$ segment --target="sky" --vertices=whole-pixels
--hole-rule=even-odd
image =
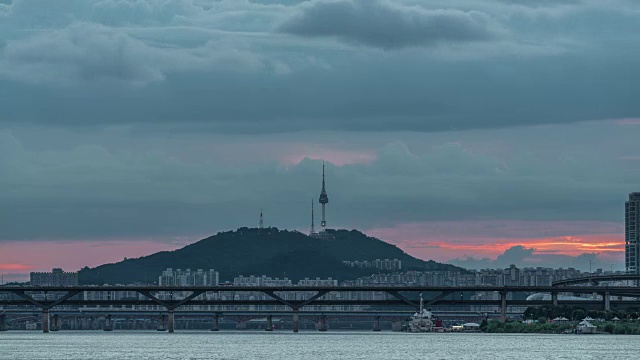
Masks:
[[[328,227],[357,229],[397,245],[414,256],[470,267],[535,266],[622,269],[624,249],[624,202],[629,192],[640,191],[640,66],[640,4],[635,0],[309,0],[0,0],[0,272],[4,279],[23,279],[28,272],[58,267],[73,270],[180,247],[221,231],[256,225],[262,208],[266,225],[309,232],[311,203],[319,196],[323,159],[327,163]]]

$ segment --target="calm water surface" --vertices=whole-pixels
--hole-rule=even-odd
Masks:
[[[356,332],[304,332],[297,334],[286,332],[265,333],[261,332],[178,332],[174,334],[151,332],[78,332],[66,331],[48,334],[12,331],[0,334],[0,359],[22,360],[81,359],[282,359],[453,359],[519,359],[639,359],[638,347],[640,340],[639,336],[503,334],[423,334]]]

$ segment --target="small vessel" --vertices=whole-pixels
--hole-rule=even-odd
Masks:
[[[422,293],[420,293],[420,307],[419,312],[416,312],[413,316],[408,322],[405,331],[414,333],[429,332],[433,332],[434,322],[434,318],[432,312],[426,309],[424,309]]]
[[[597,326],[592,325],[587,319],[589,318],[583,320],[583,321],[579,323],[575,330],[575,333],[580,334],[596,334],[597,332]]]

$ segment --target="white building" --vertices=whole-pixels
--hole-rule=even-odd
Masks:
[[[346,266],[354,268],[369,268],[383,270],[388,270],[397,271],[402,269],[402,264],[401,260],[397,259],[377,259],[372,261],[343,261],[342,263]]]
[[[318,278],[314,279],[305,278],[304,280],[299,280],[297,285],[300,286],[338,286],[338,281],[330,277],[327,279],[322,279]]]
[[[199,269],[195,271],[188,269],[183,270],[179,269],[174,270],[171,268],[167,268],[159,277],[159,286],[219,286],[219,273],[213,269],[206,271]]]
[[[246,277],[241,275],[234,278],[233,285],[236,286],[291,286],[292,284],[291,280],[285,277],[284,279],[267,277],[266,275],[259,276],[257,277],[253,275]]]

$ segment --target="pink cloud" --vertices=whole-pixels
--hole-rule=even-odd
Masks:
[[[371,149],[364,149],[348,143],[319,143],[301,142],[297,139],[283,139],[279,141],[267,141],[252,138],[251,141],[243,141],[230,143],[222,141],[201,144],[187,150],[176,151],[181,159],[192,159],[199,156],[204,156],[209,161],[237,166],[238,162],[251,163],[270,162],[274,159],[284,166],[292,166],[296,165],[306,158],[317,160],[326,160],[337,166],[359,163],[369,163],[376,159],[376,152]],[[226,156],[214,156],[222,153]],[[193,150],[197,151],[194,156]]]
[[[31,271],[49,271],[57,266],[70,271],[76,271],[85,266],[94,266],[121,261],[124,257],[133,258],[148,255],[160,251],[174,250],[192,242],[185,239],[167,239],[163,241],[143,240],[138,239],[127,241],[122,240],[62,241],[9,241],[1,243],[0,260],[0,271],[10,271],[16,274],[27,274]]]
[[[636,118],[627,118],[623,119],[619,119],[614,122],[618,125],[640,125],[640,119]]]
[[[33,269],[33,266],[24,264],[14,263],[0,263],[0,271],[25,271]]]
[[[370,163],[376,159],[376,155],[371,152],[355,150],[343,150],[319,148],[306,148],[303,146],[299,147],[294,147],[291,149],[291,153],[282,155],[280,158],[280,162],[284,165],[289,166],[296,165],[306,158],[314,160],[325,160],[337,166],[342,166],[357,163]]]

